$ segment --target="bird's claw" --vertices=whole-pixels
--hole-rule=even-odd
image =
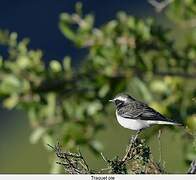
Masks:
[[[132,144],[136,142],[137,138],[136,136],[131,136],[129,140],[129,144]]]

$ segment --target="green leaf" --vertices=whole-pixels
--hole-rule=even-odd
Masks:
[[[105,97],[108,92],[109,92],[110,88],[109,84],[106,84],[102,87],[101,88],[98,93],[100,95],[98,96],[102,98]]]
[[[61,71],[62,69],[60,62],[57,61],[57,60],[54,60],[50,61],[50,67],[53,72],[57,73]]]
[[[10,75],[6,75],[0,85],[0,93],[5,94],[17,93],[18,92],[21,90],[21,84],[19,80],[15,75],[9,74]]]
[[[19,68],[24,69],[28,67],[29,67],[30,63],[30,62],[27,56],[22,56],[18,57],[18,59],[16,61],[17,64]]]
[[[37,143],[43,136],[46,131],[46,129],[42,127],[37,127],[33,132],[30,137],[30,142],[33,144]],[[48,143],[49,145],[49,142]]]
[[[90,142],[90,146],[89,146],[92,151],[97,154],[101,154],[100,153],[103,149],[103,145],[98,141],[95,140]]]
[[[11,109],[15,107],[17,105],[18,101],[18,95],[14,94],[13,94],[8,98],[6,98],[3,102],[3,106],[9,109]]]
[[[131,92],[133,92],[133,93],[136,97],[140,97],[144,99],[148,102],[150,102],[152,100],[152,96],[150,92],[145,83],[146,82],[144,82],[138,78],[136,77],[134,77],[130,82],[129,87]]]
[[[74,41],[76,37],[75,33],[71,28],[69,22],[70,24],[70,19],[71,19],[69,15],[65,13],[62,13],[60,17],[61,20],[59,24],[59,27],[61,31],[64,35],[64,36],[73,41]]]
[[[65,71],[68,72],[71,70],[71,58],[67,56],[67,57],[64,58],[63,62],[63,66]]]
[[[45,133],[41,136],[44,146],[45,145],[44,147],[48,150],[49,148],[47,145],[47,144],[54,145],[55,143],[53,139],[52,135]]]
[[[47,96],[47,105],[48,103],[47,109],[47,113],[48,117],[53,117],[55,115],[56,103],[56,94],[54,93],[49,93]]]
[[[150,89],[155,92],[160,93],[167,93],[169,89],[165,83],[163,81],[159,80],[153,80],[150,84]]]
[[[102,105],[99,101],[95,101],[91,103],[90,103],[88,107],[87,111],[89,115],[93,115],[98,112],[98,111],[102,109],[103,106]]]

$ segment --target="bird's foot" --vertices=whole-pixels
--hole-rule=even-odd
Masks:
[[[138,136],[131,136],[129,140],[129,144],[135,144],[138,138]]]
[[[133,136],[132,135],[129,139],[129,144],[131,144],[135,141],[135,137]]]
[[[138,132],[137,130],[137,134],[136,132],[135,136],[131,136],[129,140],[129,143],[132,144],[136,143],[136,142],[141,131],[140,129]]]

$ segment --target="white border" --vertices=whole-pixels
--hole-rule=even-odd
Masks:
[[[107,174],[103,175],[99,174],[85,175],[69,175],[59,174],[53,175],[55,174],[41,175],[31,175],[23,174],[25,175],[17,174],[9,175],[3,174],[5,175],[0,175],[0,179],[3,180],[26,180],[35,180],[39,179],[44,180],[42,179],[51,180],[55,179],[64,180],[72,180],[76,179],[83,180],[132,180],[136,179],[147,180],[156,180],[160,179],[163,180],[168,179],[175,180],[173,179],[182,180],[194,180],[196,179],[196,175],[184,175],[186,174],[178,175],[123,175]]]

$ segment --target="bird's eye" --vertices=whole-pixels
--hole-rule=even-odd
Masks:
[[[117,106],[123,103],[123,101],[117,99],[116,101],[115,99],[115,103]]]

